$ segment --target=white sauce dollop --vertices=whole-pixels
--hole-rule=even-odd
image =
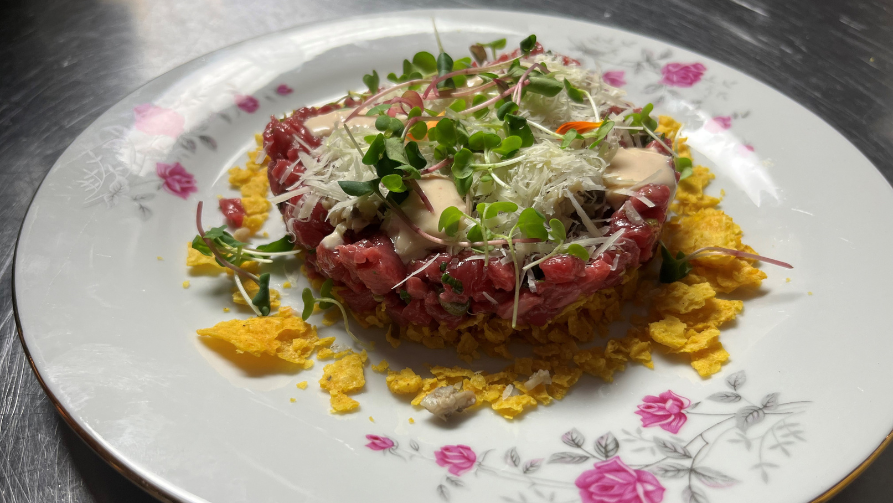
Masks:
[[[615,210],[619,209],[629,196],[614,192],[617,189],[628,189],[646,180],[650,183],[667,186],[671,189],[671,200],[674,196],[676,185],[675,171],[670,158],[651,149],[637,148],[620,148],[607,167],[604,177],[604,184],[608,190],[606,195],[607,201]]]

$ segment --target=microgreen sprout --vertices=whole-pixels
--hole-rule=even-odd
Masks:
[[[778,260],[755,254],[727,248],[717,247],[703,247],[687,255],[679,250],[674,257],[663,243],[660,242],[662,261],[659,278],[662,283],[670,283],[681,280],[689,274],[693,268],[691,260],[706,256],[712,256],[725,255],[748,260],[757,260],[793,270],[793,265]]]
[[[305,288],[302,293],[303,306],[302,315],[302,320],[307,321],[314,311],[314,306],[318,304],[320,308],[324,310],[329,308],[334,305],[338,307],[342,314],[345,326],[345,330],[355,342],[363,346],[367,346],[359,340],[349,327],[347,311],[341,302],[333,298],[331,293],[333,285],[332,279],[327,279],[320,288],[320,297],[314,297],[312,290],[309,288]]]

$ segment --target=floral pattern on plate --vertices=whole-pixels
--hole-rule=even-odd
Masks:
[[[713,492],[743,484],[748,469],[758,473],[763,483],[770,483],[769,470],[779,468],[781,459],[793,456],[793,446],[806,441],[799,423],[790,420],[804,411],[809,401],[781,402],[778,392],[769,393],[757,401],[751,401],[740,391],[747,381],[745,371],[738,371],[725,380],[726,389],[709,395],[702,401],[694,402],[669,390],[644,397],[634,413],[640,416],[641,427],[630,429],[620,428],[620,440],[610,431],[601,435],[588,447],[586,436],[575,427],[560,436],[560,441],[571,449],[553,452],[526,459],[521,457],[519,448],[513,445],[504,452],[501,463],[491,461],[494,449],[481,450],[462,444],[443,445],[428,455],[416,440],[410,438],[408,450],[388,436],[367,434],[365,447],[409,461],[418,460],[433,462],[448,470],[434,490],[444,501],[451,501],[454,491],[474,490],[465,473],[490,476],[515,484],[520,492],[502,497],[509,503],[536,501],[581,501],[585,503],[658,503],[673,501],[692,503],[708,503]],[[755,463],[748,467],[738,466],[735,474],[730,474],[715,466],[718,456],[708,457],[714,449],[743,449]],[[589,465],[586,469],[562,470],[546,470],[548,465],[584,465]],[[702,419],[700,426],[685,428],[690,416]],[[642,428],[655,428],[671,435],[655,431],[651,434]],[[547,477],[540,474],[541,470],[555,473]]]

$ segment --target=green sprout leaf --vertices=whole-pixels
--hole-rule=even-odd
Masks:
[[[438,230],[443,231],[449,236],[455,236],[458,231],[459,226],[465,214],[455,206],[450,206],[442,212],[438,222]]]
[[[373,70],[371,75],[364,75],[362,80],[367,86],[371,94],[375,94],[378,92],[380,80],[377,71]]]
[[[263,244],[256,247],[258,251],[270,253],[274,253],[290,251],[294,250],[294,244],[287,235],[276,241],[267,244]]]
[[[602,124],[596,131],[594,137],[595,141],[589,146],[590,149],[594,148],[602,142],[602,141],[613,128],[615,123],[609,120],[605,120]]]
[[[470,165],[473,158],[473,153],[465,147],[455,154],[453,163],[451,169],[453,176],[457,179],[470,177],[473,173],[475,169]]]
[[[493,152],[505,157],[506,157],[520,149],[523,142],[519,136],[509,136],[502,140],[498,147],[492,149]]]
[[[381,115],[376,118],[375,123],[375,128],[379,131],[383,132],[389,129],[390,123],[390,117],[386,115]]]
[[[589,260],[589,254],[587,250],[582,246],[578,244],[570,244],[565,251],[567,254],[572,255],[580,259],[585,262]]]
[[[449,73],[452,71],[454,63],[451,57],[447,53],[443,52],[438,57],[436,62],[438,75],[440,77]],[[455,89],[456,87],[453,78],[449,78],[442,81],[438,82],[437,87],[438,90],[447,89]]]
[[[522,142],[521,146],[525,148],[534,145],[535,140],[531,130],[525,118],[510,114],[505,116],[504,128],[506,136],[517,136],[521,138]]]
[[[490,108],[488,107],[477,111],[472,114],[474,118],[479,120],[487,116],[490,112]],[[488,97],[482,94],[479,94],[474,97],[472,102],[472,106],[476,106],[487,101]]]
[[[345,193],[351,196],[358,197],[368,195],[375,192],[379,183],[379,179],[375,179],[373,180],[360,182],[356,181],[339,181],[338,184]]]
[[[454,121],[450,119],[443,119],[438,122],[437,126],[433,128],[436,132],[436,141],[443,145],[451,147],[456,146],[458,139],[456,128]]]
[[[382,114],[386,113],[391,106],[391,104],[381,104],[371,108],[366,112],[365,116],[373,116]]]
[[[488,43],[478,43],[472,46],[471,47],[471,51],[477,60],[479,64],[486,60],[486,53],[485,48],[490,48],[492,52],[492,56],[494,60],[497,58],[496,51],[506,48],[506,39],[502,38]],[[476,47],[483,51],[482,55],[475,49]]]
[[[480,242],[484,241],[484,237],[482,228],[478,225],[474,225],[467,233],[467,239],[472,242]]]
[[[436,73],[438,70],[437,61],[435,57],[429,52],[422,51],[417,53],[413,56],[412,64],[422,73],[427,76]]]
[[[513,213],[519,209],[516,203],[504,201],[500,201],[492,203],[482,203],[485,205],[482,212],[480,203],[478,206],[478,211],[482,218],[485,220],[495,217],[501,212],[508,213]]]
[[[464,111],[467,107],[466,105],[466,101],[463,99],[456,99],[449,107],[450,109],[456,112],[460,112]]]
[[[551,219],[549,222],[550,230],[548,234],[550,239],[551,240],[557,242],[566,241],[566,230],[564,224],[560,221],[556,219]]]
[[[270,273],[262,273],[259,277],[259,284],[258,282],[259,289],[257,294],[251,300],[252,304],[258,308],[263,316],[269,315],[271,309],[270,304],[270,294],[269,289]]]
[[[421,116],[422,112],[422,110],[420,107],[416,106],[411,109],[407,116],[409,120],[415,117]]]
[[[683,157],[676,157],[675,160],[675,168],[680,174],[680,180],[684,179],[692,175],[693,171],[693,167],[691,159]]]
[[[204,241],[200,235],[196,235],[192,243],[192,248],[207,256],[214,256],[210,249]]]
[[[534,49],[536,46],[536,41],[537,39],[535,34],[531,34],[530,36],[524,39],[520,43],[520,48],[522,52],[525,56],[529,55]]]
[[[583,139],[584,137],[577,132],[576,129],[572,129],[568,130],[564,137],[564,138],[560,146],[561,149],[565,149],[570,146],[573,141],[577,139]]]
[[[453,65],[452,71],[456,71],[469,68],[471,65],[471,59],[467,57],[455,61]],[[467,77],[464,75],[459,75],[452,77],[452,79],[456,88],[464,88],[467,84]]]
[[[305,288],[302,293],[303,307],[302,314],[302,318],[305,322],[312,315],[314,306],[316,302],[312,292],[310,288]]]
[[[369,146],[362,160],[363,164],[368,165],[376,165],[385,151],[385,139],[383,134],[378,134],[374,140]]]
[[[514,112],[518,110],[518,105],[511,101],[507,101],[497,108],[497,120],[505,120],[505,116]]]
[[[408,291],[404,289],[399,290],[399,295],[401,299],[404,303],[409,304],[412,300],[412,298]]]
[[[321,287],[320,292],[320,298],[331,298],[331,292],[333,285],[333,280],[328,277]],[[327,309],[333,305],[329,302],[319,302],[320,309]]]
[[[688,275],[693,268],[689,261],[685,259],[686,255],[680,250],[674,258],[666,247],[661,242],[661,253],[662,261],[659,276],[660,283],[672,283],[680,280]]]
[[[381,182],[389,191],[398,193],[405,192],[407,188],[403,181],[402,176],[397,174],[389,174],[391,175],[384,176],[381,180]]]
[[[412,125],[409,131],[413,138],[420,140],[424,138],[428,133],[428,127],[426,123],[422,121],[419,121]]]
[[[470,189],[471,185],[473,181],[473,176],[470,175],[464,178],[455,178],[454,181],[458,194],[463,197],[467,194]]]
[[[522,233],[527,237],[544,240],[548,239],[548,233],[545,227],[545,216],[533,208],[526,208],[521,213],[518,219],[517,224]]]
[[[410,165],[401,165],[396,168],[404,172],[404,177],[406,178],[418,180],[421,179],[421,175],[420,171],[416,168]]]
[[[406,156],[410,165],[418,170],[424,169],[427,165],[427,162],[421,153],[417,142],[413,141],[409,141],[404,148]]]
[[[491,150],[499,146],[502,140],[497,134],[489,133],[483,131],[479,131],[471,136],[468,143],[470,149],[476,151],[482,151],[489,148]]]
[[[649,103],[642,108],[641,112],[634,112],[624,116],[624,119],[632,118],[630,125],[634,127],[644,127],[652,131],[656,129],[658,125],[657,121],[650,117],[650,114],[653,109],[653,104]]]
[[[565,79],[564,82],[564,86],[569,98],[576,103],[584,103],[585,99],[585,96],[582,90],[579,89],[572,85],[569,80]]]
[[[563,85],[554,78],[550,76],[541,76],[531,73],[528,77],[530,84],[525,87],[524,90],[549,97],[554,97],[563,90]]]
[[[385,152],[388,158],[402,164],[409,164],[407,156],[404,150],[403,142],[400,138],[392,137],[385,140]]]

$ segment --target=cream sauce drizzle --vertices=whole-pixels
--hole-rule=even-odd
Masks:
[[[353,110],[351,107],[344,109],[339,109],[326,114],[310,118],[304,121],[304,126],[312,132],[315,136],[320,137],[329,136],[337,127],[341,127],[341,124]],[[363,126],[374,127],[375,121],[375,117],[368,117],[363,115],[359,115],[350,121],[349,126]]]
[[[626,149],[620,148],[607,167],[604,177],[604,184],[607,189],[606,200],[615,210],[619,209],[629,196],[611,191],[618,189],[628,189],[645,180],[656,185],[663,185],[669,187],[674,194],[676,186],[675,170],[670,163],[670,158],[650,149],[630,148]]]
[[[436,237],[447,239],[446,234],[438,230],[438,224],[441,214],[447,207],[454,206],[465,209],[465,202],[459,195],[452,180],[447,178],[433,177],[419,180],[418,184],[427,197],[434,209],[433,213],[429,211],[417,193],[413,191],[400,207],[413,223],[426,233]],[[442,246],[419,235],[408,226],[398,217],[390,215],[383,227],[394,243],[396,251],[405,264],[413,259],[424,258],[429,250],[437,248]]]

